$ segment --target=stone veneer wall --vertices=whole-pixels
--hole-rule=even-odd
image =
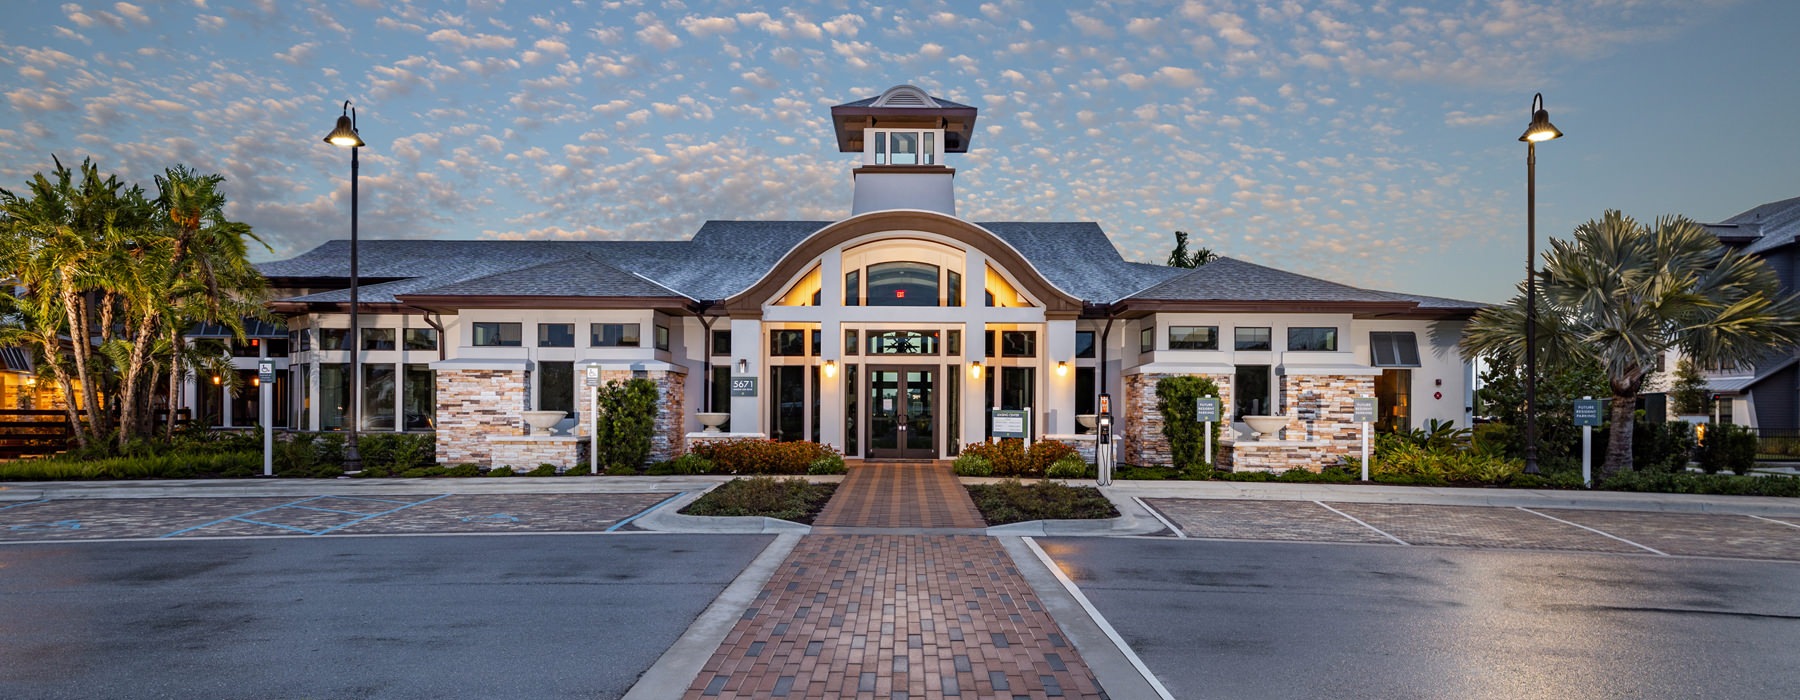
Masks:
[[[1374,377],[1362,375],[1294,375],[1279,378],[1282,401],[1289,419],[1282,440],[1270,443],[1238,442],[1229,444],[1221,458],[1221,467],[1233,470],[1262,470],[1283,471],[1293,468],[1304,468],[1315,472],[1360,450],[1361,425],[1354,422],[1354,397],[1374,395]]]
[[[1163,417],[1157,408],[1156,385],[1162,378],[1188,375],[1154,373],[1125,375],[1124,380],[1124,396],[1120,406],[1124,424],[1122,428],[1124,444],[1118,459],[1123,463],[1143,466],[1172,465],[1172,455],[1168,440],[1163,434]],[[1222,412],[1229,414],[1231,410],[1231,375],[1202,374],[1196,375],[1211,379],[1219,388]]]
[[[438,461],[445,464],[471,463],[487,466],[492,458],[488,437],[496,435],[523,435],[525,431],[520,413],[525,410],[530,377],[529,370],[460,369],[436,371],[436,436]]]

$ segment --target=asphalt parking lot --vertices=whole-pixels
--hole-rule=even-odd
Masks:
[[[1260,501],[1154,498],[1143,500],[1190,539],[1263,540],[1591,552],[1800,561],[1800,517],[1705,513],[1656,513],[1608,510],[1309,501]]]

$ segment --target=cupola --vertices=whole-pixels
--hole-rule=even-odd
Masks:
[[[892,209],[921,209],[955,216],[953,184],[954,170],[945,164],[945,154],[967,152],[978,109],[932,96],[911,85],[898,85],[875,97],[831,107],[832,119],[840,152],[863,154],[859,166],[853,172],[855,183],[852,215]]]

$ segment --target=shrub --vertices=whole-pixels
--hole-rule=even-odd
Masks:
[[[1064,457],[1078,454],[1074,448],[1060,441],[1046,440],[1033,443],[1029,449],[1025,448],[1022,440],[1011,438],[974,444],[963,447],[963,454],[976,456],[986,460],[991,466],[993,475],[1008,477],[1023,477],[1040,478],[1044,476],[1051,464]]]
[[[449,477],[473,477],[480,476],[480,470],[478,466],[473,464],[465,463],[448,468],[444,471],[443,475]]]
[[[1015,479],[1008,479],[994,484],[974,484],[965,487],[985,520],[994,525],[1033,520],[1054,519],[1105,519],[1119,516],[1116,509],[1097,489],[1090,487],[1073,487],[1051,481],[1042,481],[1027,485]]]
[[[693,452],[688,452],[669,462],[669,474],[682,475],[702,475],[710,473],[716,468],[715,463],[709,459]]]
[[[523,474],[524,476],[533,477],[546,477],[555,476],[559,473],[557,466],[549,463],[541,463],[539,466]]]
[[[1382,483],[1425,484],[1469,483],[1490,484],[1504,483],[1523,471],[1523,461],[1452,441],[1434,441],[1428,438],[1421,441],[1418,435],[1381,435],[1377,437],[1374,461],[1371,467],[1371,480]],[[1349,463],[1356,464],[1353,458]]]
[[[1646,492],[1800,497],[1800,477],[1772,476],[1739,476],[1716,474],[1637,472],[1622,472],[1597,484],[1598,488],[1610,490]]]
[[[1157,408],[1163,419],[1163,434],[1169,440],[1174,467],[1186,468],[1216,461],[1217,451],[1220,447],[1219,433],[1222,424],[1218,421],[1211,424],[1215,454],[1210,461],[1203,456],[1206,425],[1196,421],[1196,401],[1201,398],[1219,398],[1219,387],[1210,378],[1189,375],[1185,376],[1166,377],[1158,381],[1156,388]],[[1221,413],[1227,409],[1221,405]]]
[[[509,465],[495,468],[489,470],[486,474],[487,477],[509,477],[514,476],[514,471]]]
[[[952,464],[953,472],[959,476],[984,477],[993,475],[993,465],[988,459],[966,451],[955,458]]]
[[[1633,435],[1633,458],[1634,468],[1641,471],[1681,471],[1685,469],[1695,446],[1694,434],[1689,424],[1682,421],[1671,421],[1655,424],[1643,419],[1634,420]]]
[[[624,465],[635,467],[643,464],[649,455],[655,419],[659,410],[656,384],[648,379],[634,378],[624,382],[611,381],[597,390],[598,417],[595,426],[598,451],[597,462],[605,466]]]
[[[839,475],[848,473],[843,457],[834,453],[814,460],[808,468],[807,473],[811,475]]]
[[[689,453],[706,458],[713,466],[711,473],[795,475],[805,474],[815,461],[837,454],[831,448],[817,443],[798,441],[777,442],[773,440],[736,439],[732,440],[708,440],[698,442]]]
[[[358,451],[365,467],[384,467],[396,472],[401,472],[435,461],[435,433],[397,433],[381,432],[363,434],[358,437]]]
[[[1088,463],[1077,454],[1071,454],[1063,457],[1054,462],[1046,471],[1046,477],[1051,478],[1057,478],[1066,479],[1087,477]]]
[[[584,465],[580,465],[567,469],[560,474],[563,476],[585,476],[591,474],[590,466]]]
[[[261,475],[261,450],[247,451],[200,453],[168,452],[160,455],[140,457],[112,457],[97,459],[79,459],[68,456],[0,463],[0,481],[27,480],[64,480],[186,478]]]
[[[719,486],[687,506],[681,513],[700,516],[760,516],[809,523],[824,506],[836,488],[836,484],[814,484],[800,478],[779,479],[764,476],[732,480]]]
[[[1699,460],[1702,470],[1709,474],[1714,474],[1722,470],[1729,470],[1738,475],[1746,475],[1754,464],[1757,447],[1757,437],[1754,431],[1746,427],[1733,424],[1717,424],[1708,426],[1699,448]]]
[[[634,476],[640,473],[638,467],[631,465],[612,465],[604,468],[604,473],[609,476]],[[657,463],[658,465],[667,464],[667,461]],[[657,465],[652,465],[651,469],[655,469]],[[657,473],[647,471],[643,473]]]

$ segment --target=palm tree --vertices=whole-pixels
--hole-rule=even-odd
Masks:
[[[1601,477],[1609,476],[1632,465],[1632,429],[1636,399],[1661,354],[1674,347],[1701,362],[1748,362],[1774,347],[1800,342],[1800,296],[1781,296],[1778,275],[1760,259],[1724,247],[1702,227],[1685,217],[1666,216],[1647,227],[1613,209],[1575,228],[1573,241],[1553,240],[1540,278],[1538,344],[1540,365],[1591,357],[1603,366],[1611,391],[1609,443]],[[1465,358],[1494,354],[1517,362],[1524,354],[1525,298],[1522,293],[1507,304],[1481,310],[1467,326],[1461,346]]]
[[[1169,256],[1166,265],[1172,267],[1193,268],[1207,264],[1217,259],[1217,255],[1207,247],[1201,247],[1190,253],[1188,249],[1188,242],[1189,234],[1183,231],[1175,231],[1176,243]]]

